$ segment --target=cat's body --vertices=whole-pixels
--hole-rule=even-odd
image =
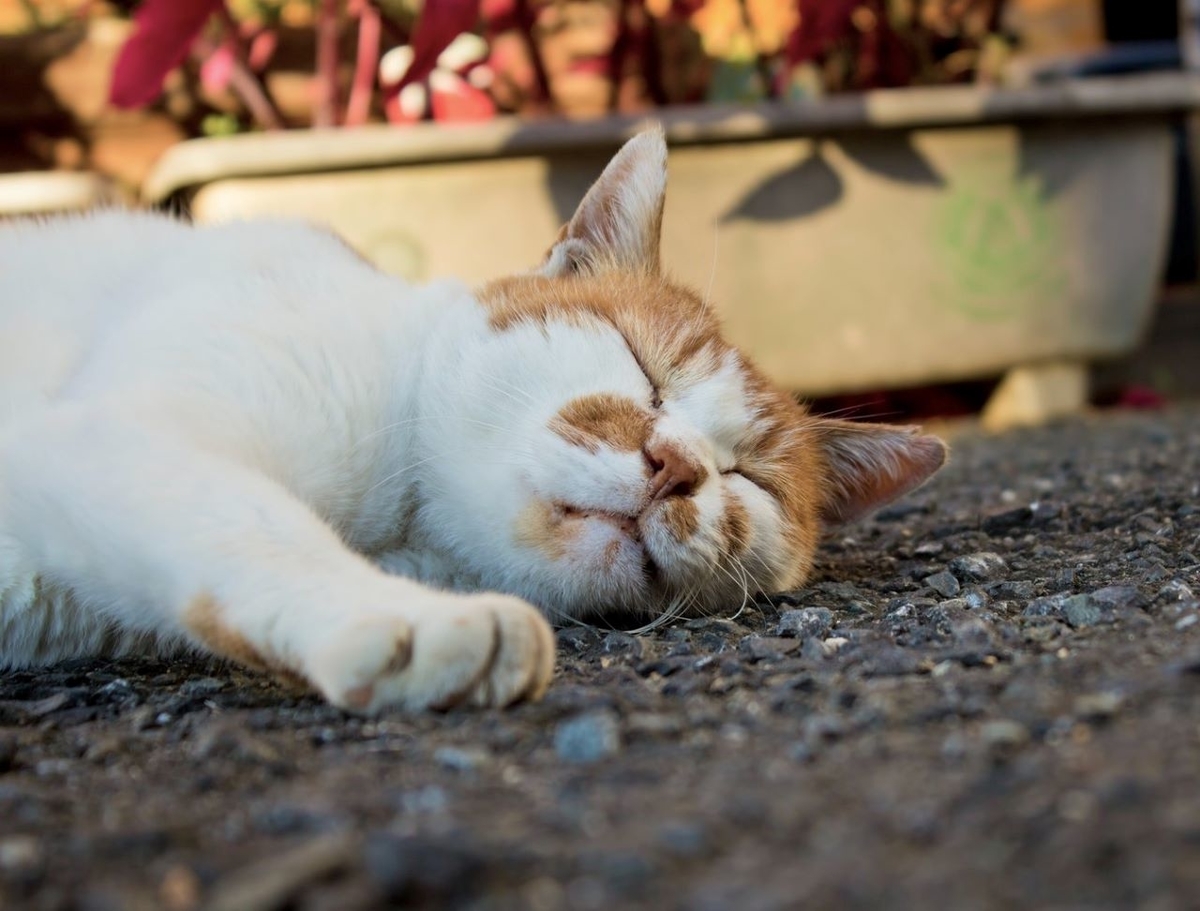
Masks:
[[[658,275],[657,243],[665,165],[661,137],[646,133],[615,158],[539,271],[472,290],[451,281],[417,288],[375,271],[334,236],[304,225],[266,222],[199,229],[152,215],[109,213],[0,230],[0,666],[32,665],[71,656],[198,647],[310,683],[339,705],[362,710],[472,702],[496,705],[541,694],[551,674],[554,643],[546,624],[517,594],[555,617],[619,608],[647,613],[734,603],[755,591],[797,584],[807,571],[821,522],[851,518],[917,484],[942,463],[942,444],[906,431],[818,422],[762,380],[720,337],[705,305]]]

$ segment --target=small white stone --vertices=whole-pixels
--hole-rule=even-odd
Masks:
[[[842,637],[832,637],[825,639],[822,643],[822,654],[827,657],[835,655],[839,652],[849,643],[849,639]]]

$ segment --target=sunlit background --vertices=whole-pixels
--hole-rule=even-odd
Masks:
[[[523,267],[538,255],[611,151],[645,119],[663,120],[675,150],[663,248],[666,266],[710,295],[734,337],[777,378],[817,406],[884,418],[982,416],[995,427],[1034,422],[1087,405],[1151,408],[1200,392],[1195,215],[1190,111],[1200,96],[1188,3],[1072,0],[259,0],[0,0],[0,218],[116,204],[165,207],[202,221],[278,213],[327,222],[382,267],[416,281],[451,273],[474,281]]]

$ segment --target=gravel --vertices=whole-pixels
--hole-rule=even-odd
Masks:
[[[645,636],[584,626],[560,630],[558,679],[543,702],[502,712],[357,719],[242,670],[205,660],[74,662],[0,679],[0,907],[40,909],[273,908],[344,911],[394,906],[459,909],[738,909],[932,907],[993,910],[1012,907],[1185,909],[1200,889],[1200,408],[1151,414],[1110,414],[998,437],[962,432],[944,474],[905,501],[828,537],[808,586],[724,614],[676,622]]]

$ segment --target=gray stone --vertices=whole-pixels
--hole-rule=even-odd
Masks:
[[[1035,587],[1032,582],[1024,580],[1005,580],[991,583],[986,586],[986,591],[990,597],[999,600],[1027,600],[1033,597],[1035,593]]]
[[[739,642],[738,651],[752,661],[764,661],[778,659],[801,648],[802,642],[796,638],[768,637],[751,635],[744,638]]]
[[[950,571],[960,579],[964,578],[979,582],[993,579],[1007,568],[1007,563],[1000,555],[992,552],[979,552],[956,558],[950,564]]]
[[[1109,719],[1118,713],[1123,706],[1125,701],[1124,697],[1118,693],[1107,691],[1091,694],[1081,695],[1076,699],[1074,704],[1075,714],[1089,721],[1101,721]]]
[[[811,637],[825,638],[832,627],[833,615],[831,610],[821,607],[805,607],[784,612],[781,616],[775,631],[777,636],[803,639]]]
[[[614,631],[607,634],[602,641],[602,649],[606,654],[621,655],[626,655],[632,658],[641,658],[644,651],[643,641],[627,633],[619,631]]]
[[[658,834],[658,841],[666,851],[678,857],[685,858],[692,858],[702,855],[708,849],[708,839],[704,830],[700,825],[676,822],[668,822],[661,827]]]
[[[980,736],[985,745],[994,749],[1011,749],[1022,746],[1030,740],[1029,730],[1022,724],[1016,721],[1008,719],[999,719],[984,723],[980,729]]]
[[[458,771],[472,771],[485,765],[491,760],[491,755],[486,750],[475,748],[462,748],[447,746],[436,749],[433,754],[434,761],[443,766]]]
[[[1104,587],[1088,594],[1088,598],[1099,607],[1111,610],[1138,609],[1147,605],[1147,600],[1135,586],[1129,585],[1116,585]]]
[[[951,573],[947,571],[942,571],[927,577],[923,582],[945,598],[953,598],[959,594],[961,587],[957,578]]]
[[[821,582],[815,586],[816,590],[822,594],[841,601],[851,601],[860,597],[861,593],[854,584],[847,582]]]
[[[1074,595],[1062,601],[1061,612],[1063,617],[1069,625],[1075,628],[1082,628],[1112,621],[1111,612],[1091,595]]]
[[[554,732],[554,745],[557,755],[564,761],[583,764],[596,762],[619,752],[621,745],[619,721],[610,711],[595,711],[586,713],[560,723]]]
[[[597,633],[589,627],[579,626],[571,626],[557,631],[555,635],[557,646],[560,651],[577,654],[583,652],[597,641],[598,637]]]
[[[1163,604],[1192,601],[1196,599],[1196,595],[1191,587],[1183,581],[1177,580],[1172,580],[1163,585],[1156,594],[1154,603]]]
[[[462,905],[461,899],[482,888],[482,880],[487,868],[484,856],[470,845],[461,844],[461,840],[431,836],[376,832],[368,836],[362,852],[367,875],[392,902],[409,906],[419,901],[441,907]]]
[[[1060,619],[1063,615],[1062,611],[1065,600],[1071,596],[1060,594],[1033,599],[1026,606],[1022,615],[1029,618],[1053,618]]]
[[[210,696],[225,688],[225,682],[215,678],[206,677],[189,680],[183,683],[179,690],[179,695],[191,698],[202,698]],[[114,681],[107,686],[111,686],[119,681]]]
[[[1006,534],[1021,526],[1030,524],[1034,517],[1035,511],[1034,507],[1029,505],[1019,506],[983,517],[982,528],[987,535],[997,536]]]

